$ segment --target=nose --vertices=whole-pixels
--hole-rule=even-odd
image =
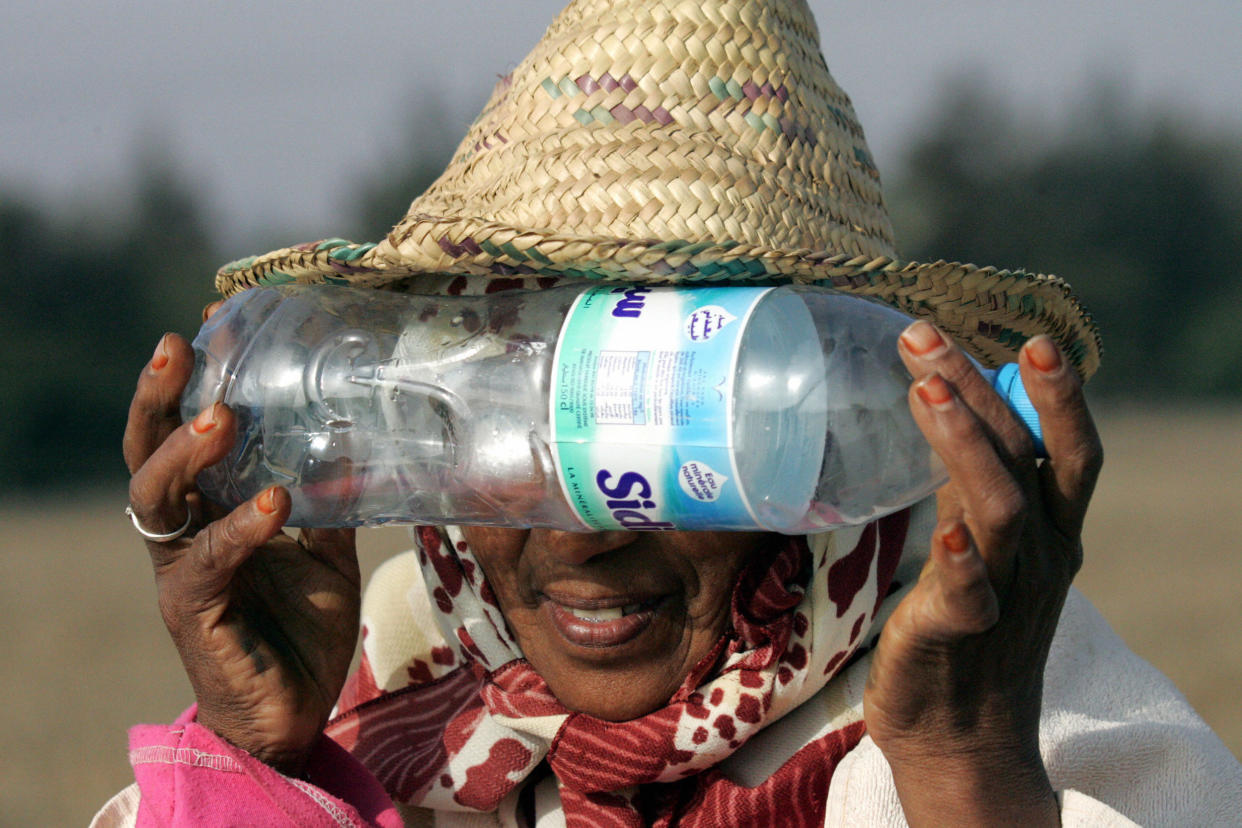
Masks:
[[[564,562],[576,565],[584,564],[595,556],[621,548],[633,543],[637,540],[640,533],[631,531],[579,532],[568,532],[557,530],[549,530],[544,542],[547,549]]]

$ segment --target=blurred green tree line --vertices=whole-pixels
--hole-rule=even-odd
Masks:
[[[967,81],[954,86],[937,108],[940,117],[912,142],[899,173],[886,189],[903,257],[923,261],[945,258],[1060,275],[1069,281],[1102,328],[1104,353],[1101,369],[1089,386],[1094,395],[1155,404],[1242,397],[1242,279],[1232,278],[1242,253],[1242,134],[1203,131],[1170,112],[1141,114],[1130,110],[1119,87],[1100,82],[1055,125],[1021,118],[997,95]]]
[[[1103,367],[1091,386],[1096,397],[1162,402],[1242,398],[1242,280],[1229,278],[1242,250],[1242,134],[1203,132],[1168,115],[1135,116],[1105,92],[1078,105],[1063,121],[1073,129],[1026,122],[987,89],[959,84],[946,94],[935,119],[910,141],[903,163],[886,178],[886,191],[904,258],[923,260],[944,258],[1061,274],[1074,285],[1103,328],[1105,347]],[[103,206],[58,211],[0,188],[0,403],[0,495],[41,494],[125,479],[119,441],[135,379],[166,329],[192,335],[212,294],[211,275],[219,263],[251,251],[223,250],[191,183],[166,152],[144,155],[126,194]],[[378,239],[442,167],[457,135],[428,135],[425,128],[412,130],[399,162],[386,164],[358,187],[355,212],[340,222],[357,239]],[[416,122],[437,127],[448,121],[433,101]],[[295,239],[277,234],[273,246]]]
[[[37,203],[0,193],[0,319],[0,493],[37,493],[124,478],[119,442],[135,380],[163,330],[193,331],[210,292],[210,273],[218,256],[194,192],[165,155],[153,151],[139,153],[139,169],[128,195],[107,206],[85,205],[54,213]]]

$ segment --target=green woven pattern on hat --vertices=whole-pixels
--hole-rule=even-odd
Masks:
[[[1001,345],[1012,350],[1017,351],[1028,338],[1028,335],[1010,328],[1006,327],[1001,329],[995,338]]]
[[[273,286],[287,284],[291,283],[295,281],[295,277],[289,274],[276,270],[272,270],[258,277],[258,284],[265,286]]]
[[[867,169],[871,171],[876,171],[876,167],[869,154],[864,148],[857,146],[853,146],[853,153],[856,160]]]
[[[768,112],[761,115],[754,112],[749,112],[744,117],[744,121],[755,130],[761,131],[765,129],[769,129],[775,131],[780,131],[780,125],[778,120]]]
[[[220,272],[230,274],[250,269],[259,257],[256,255],[252,255],[229,262],[219,268]]]
[[[521,262],[532,260],[544,265],[553,265],[552,260],[544,254],[534,245],[524,248],[520,248],[511,242],[497,243],[486,237],[482,237],[473,240],[483,252],[496,259],[509,258]]]
[[[587,279],[608,280],[614,277],[614,273],[610,270],[605,268],[583,267],[560,267],[557,271],[566,275],[578,278]]]
[[[699,265],[700,272],[711,273],[714,277],[731,279],[748,278],[769,275],[769,271],[761,260],[755,259],[734,259]],[[724,274],[717,277],[717,273]]]
[[[339,248],[329,253],[329,257],[337,261],[352,262],[356,260],[375,247],[375,243],[366,243],[355,246]]]
[[[682,242],[682,246],[677,248],[677,252],[684,255],[693,256],[711,248],[719,246],[717,242],[710,240],[695,242]]]
[[[709,88],[719,99],[724,100],[728,99],[741,100],[746,97],[742,85],[733,79],[724,80],[719,77],[711,77],[708,81]]]
[[[561,97],[561,91],[555,82],[550,78],[545,78],[541,83],[541,87],[545,90],[550,97],[555,100]]]
[[[839,127],[849,132],[857,132],[857,127],[854,121],[840,108],[832,104],[826,104],[826,107]]]
[[[488,238],[484,237],[477,240],[479,247],[490,256],[494,258],[500,258],[504,256],[505,252]]]
[[[341,238],[334,238],[321,241],[313,250],[317,253],[326,252],[330,259],[338,262],[349,263],[356,260],[374,248],[377,244],[372,242],[364,243],[355,243]]]
[[[533,246],[526,248],[524,252],[532,259],[545,265],[551,265],[552,261],[549,257],[542,253],[537,246]]]
[[[512,242],[505,242],[499,245],[504,254],[518,261],[525,261],[529,258],[524,251],[515,246]]]

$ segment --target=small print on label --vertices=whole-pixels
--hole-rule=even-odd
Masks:
[[[678,481],[682,490],[689,496],[700,502],[714,502],[719,496],[722,488],[729,478],[717,472],[704,462],[691,461],[682,465],[678,474]]]
[[[718,333],[729,324],[738,318],[719,305],[708,305],[699,308],[694,311],[686,318],[684,328],[687,337],[692,341],[704,341],[710,339]]]

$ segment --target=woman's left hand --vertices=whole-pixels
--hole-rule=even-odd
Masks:
[[[1079,378],[1046,335],[1028,341],[1019,355],[1022,380],[1039,414],[1048,458],[1037,463],[1030,434],[958,348],[927,322],[916,322],[901,336],[902,357],[915,379],[909,396],[913,416],[950,471],[950,481],[938,494],[938,519],[929,560],[917,583],[886,624],[874,655],[864,700],[867,730],[889,762],[909,824],[1059,824],[1058,806],[1038,749],[1044,665],[1068,589],[1082,561],[1081,526],[1103,460],[1100,441],[1084,400]]]

